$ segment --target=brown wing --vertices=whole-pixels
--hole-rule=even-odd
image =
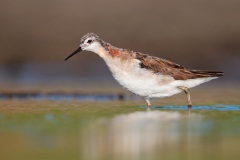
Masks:
[[[160,58],[149,56],[148,55],[137,52],[135,56],[135,58],[141,61],[140,65],[141,67],[146,69],[151,70],[155,73],[158,74],[168,75],[172,77],[177,80],[181,80],[192,79],[208,77],[217,77],[222,76],[222,72],[214,71],[206,71],[194,70],[190,70],[179,65],[175,63]]]

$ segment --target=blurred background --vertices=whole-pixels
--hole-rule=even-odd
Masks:
[[[62,160],[70,159],[87,160],[157,160],[161,159],[198,160],[202,159],[239,160],[240,136],[240,82],[240,0],[123,0],[119,1],[103,0],[0,0],[0,131],[0,160],[7,160],[51,160],[55,159]],[[188,114],[185,94],[181,94],[171,97],[154,101],[152,111],[145,112],[146,106],[145,101],[124,90],[113,78],[105,63],[98,55],[88,52],[82,52],[67,61],[63,60],[78,47],[82,36],[89,32],[93,32],[100,36],[103,40],[117,47],[128,49],[160,57],[177,63],[188,68],[194,69],[224,71],[224,76],[218,79],[191,90],[194,107],[191,114]]]
[[[64,58],[77,48],[80,42],[80,37],[89,32],[93,32],[97,34],[104,40],[119,48],[124,48],[164,58],[192,69],[219,70],[224,72],[225,76],[209,85],[237,86],[240,79],[240,18],[240,1],[234,0],[209,0],[193,1],[163,0],[159,1],[149,0],[125,0],[117,1],[103,0],[99,1],[89,0],[91,1],[75,0],[70,1],[62,0],[37,0],[1,0],[0,5],[0,20],[1,24],[0,37],[0,86],[2,91],[35,90],[49,90],[53,91],[58,90],[68,91],[91,90],[101,90],[110,91],[113,87],[117,90],[121,88],[112,77],[103,60],[99,58],[95,53],[85,52],[75,56],[65,63]]]

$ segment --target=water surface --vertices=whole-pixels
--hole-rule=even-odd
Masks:
[[[192,108],[193,112],[195,110],[212,111],[240,111],[240,105],[228,105],[218,104],[216,105],[209,105],[197,106],[193,106]],[[186,106],[153,106],[152,108],[160,110],[186,110],[189,108]]]
[[[185,106],[171,106],[155,107],[150,111],[146,111],[145,108],[137,106],[129,106],[122,103],[111,102],[107,103],[94,103],[86,102],[86,103],[63,101],[59,102],[53,101],[17,101],[2,101],[0,108],[0,153],[1,159],[13,160],[16,159],[40,159],[57,159],[110,160],[114,159],[118,160],[127,159],[135,160],[176,159],[239,159],[240,135],[240,118],[239,105],[217,105],[193,106],[193,112],[189,115]]]

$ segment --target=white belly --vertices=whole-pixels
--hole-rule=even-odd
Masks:
[[[183,91],[177,88],[179,86],[184,86],[189,88],[193,87],[210,80],[215,78],[203,78],[199,79],[181,80],[176,80],[169,76],[167,76],[159,74],[154,74],[150,71],[142,68],[140,68],[139,61],[134,59],[124,63],[117,59],[109,61],[106,61],[106,62],[110,69],[114,77],[123,87],[136,94],[142,96],[152,98],[163,97],[167,97],[180,92]]]

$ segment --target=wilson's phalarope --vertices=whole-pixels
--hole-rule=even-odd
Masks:
[[[151,107],[150,98],[159,98],[168,97],[181,92],[181,90],[185,92],[187,96],[188,106],[188,110],[191,111],[192,104],[189,91],[188,89],[196,86],[216,78],[222,76],[222,72],[217,71],[213,71],[191,70],[169,61],[138,52],[130,51],[131,50],[117,48],[99,38],[96,34],[92,33],[88,33],[81,38],[81,43],[78,49],[68,56],[65,60],[67,60],[74,55],[79,52],[83,50],[90,51],[97,53],[101,57],[102,57],[108,66],[114,77],[123,87],[136,94],[144,97],[147,103],[148,109],[152,108]]]

